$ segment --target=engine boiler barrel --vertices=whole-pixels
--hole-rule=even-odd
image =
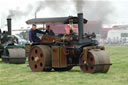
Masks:
[[[79,39],[80,41],[83,37],[83,21],[84,23],[83,18],[83,13],[78,13],[78,25],[79,35]]]
[[[11,35],[11,18],[7,18],[7,22],[8,30],[8,34]]]

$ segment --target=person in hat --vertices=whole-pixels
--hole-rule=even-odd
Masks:
[[[29,40],[31,43],[36,42],[40,42],[40,39],[37,35],[37,33],[44,34],[46,34],[46,32],[41,31],[37,29],[36,30],[36,26],[37,25],[33,24],[31,29],[29,31]]]
[[[47,25],[46,32],[46,34],[53,36],[55,36],[55,33],[51,30],[49,25]]]

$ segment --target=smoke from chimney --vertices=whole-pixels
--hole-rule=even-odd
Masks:
[[[44,5],[45,1],[38,1],[37,4],[38,4],[35,10],[35,13],[39,12],[39,11],[45,7],[45,3]]]
[[[60,16],[65,16],[64,14],[69,10],[73,12],[71,13],[75,14],[80,13],[84,13],[85,16],[84,17],[90,20],[94,20],[99,21],[106,23],[110,21],[109,17],[110,13],[111,15],[113,11],[112,9],[113,7],[110,1],[100,1],[96,0],[98,1],[80,0],[69,0],[73,3],[69,4],[68,4],[69,2],[65,0],[47,0],[43,1],[39,1],[37,2],[37,6],[35,10],[35,13],[37,13],[44,10],[46,8],[50,8],[52,10],[53,14],[60,14]],[[73,4],[75,11],[72,11],[72,8],[69,6],[69,8],[68,9],[64,9],[66,8],[66,4],[67,5],[71,5]]]
[[[50,8],[51,10],[55,10],[52,12],[57,13],[66,12],[66,10],[63,10],[64,6],[64,4],[68,1],[62,0],[47,0],[43,1],[38,1],[37,3],[37,7],[35,9],[35,16],[36,16],[38,12],[42,11],[46,8]]]
[[[47,12],[43,11],[46,9],[51,12],[51,16],[55,17],[53,16],[55,15],[59,16],[76,15],[78,13],[82,12],[84,14],[84,18],[88,18],[86,19],[91,20],[101,21],[106,23],[110,21],[109,15],[111,15],[113,10],[112,11],[113,7],[111,3],[112,2],[106,1],[100,1],[96,0],[98,1],[81,0],[69,0],[71,1],[67,0],[46,0],[42,1],[34,1],[36,2],[32,4],[28,4],[27,8],[22,11],[22,10],[17,9],[13,10],[9,10],[9,13],[8,17],[19,20],[19,18],[21,19],[23,17],[31,16],[35,15],[36,18],[37,13],[41,11],[42,15],[47,15]],[[42,17],[44,16],[39,16]],[[48,15],[50,15],[49,13]]]
[[[30,9],[33,9],[32,5],[29,4],[26,9],[27,10],[22,11],[18,9],[13,10],[9,10],[9,15],[6,17],[11,18],[21,18],[23,16],[28,16],[32,10]]]
[[[76,11],[79,13],[83,12],[84,10],[85,1],[83,0],[73,0],[73,1],[75,5]]]
[[[13,17],[15,18],[25,16],[30,16],[28,15],[33,13],[31,13],[34,9],[36,11],[32,14],[34,14],[36,18],[37,13],[41,11],[43,12],[45,8],[50,9],[52,9],[50,10],[54,13],[52,14],[60,14],[60,16],[65,16],[65,14],[69,12],[66,11],[72,11],[72,14],[82,13],[80,12],[84,13],[85,16],[84,17],[90,20],[96,20],[105,22],[105,23],[109,21],[110,20],[108,16],[111,14],[112,14],[112,10],[113,6],[112,6],[111,2],[107,1],[100,1],[96,0],[98,1],[81,0],[69,0],[73,3],[69,4],[68,0],[46,0],[42,1],[37,1],[33,4],[30,4],[28,5],[26,10],[25,11],[17,10],[9,10],[9,15],[7,16],[12,18]],[[65,9],[68,4],[69,6],[69,8],[67,9]],[[71,8],[70,5],[74,6],[74,8]],[[75,11],[72,10],[75,9]],[[44,13],[45,15],[45,12]]]
[[[86,18],[90,20],[94,20],[104,22],[102,23],[106,23],[110,21],[109,16],[109,15],[113,13],[113,7],[111,2],[109,1],[96,1],[82,0],[71,0],[74,2],[76,10],[77,13],[82,12],[84,13],[85,17]]]

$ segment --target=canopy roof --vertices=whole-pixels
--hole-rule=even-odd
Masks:
[[[78,17],[74,17],[71,16],[67,17],[61,17],[47,18],[37,18],[31,19],[25,22],[28,24],[69,24],[70,20],[73,20],[73,24],[77,24],[78,22]],[[85,24],[86,22],[87,24],[87,20],[85,19],[83,19]]]

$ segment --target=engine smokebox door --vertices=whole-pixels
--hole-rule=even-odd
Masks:
[[[65,55],[66,51],[67,50],[63,47],[57,46],[53,46],[52,49],[52,67],[63,68],[63,67],[67,67],[67,56]]]

